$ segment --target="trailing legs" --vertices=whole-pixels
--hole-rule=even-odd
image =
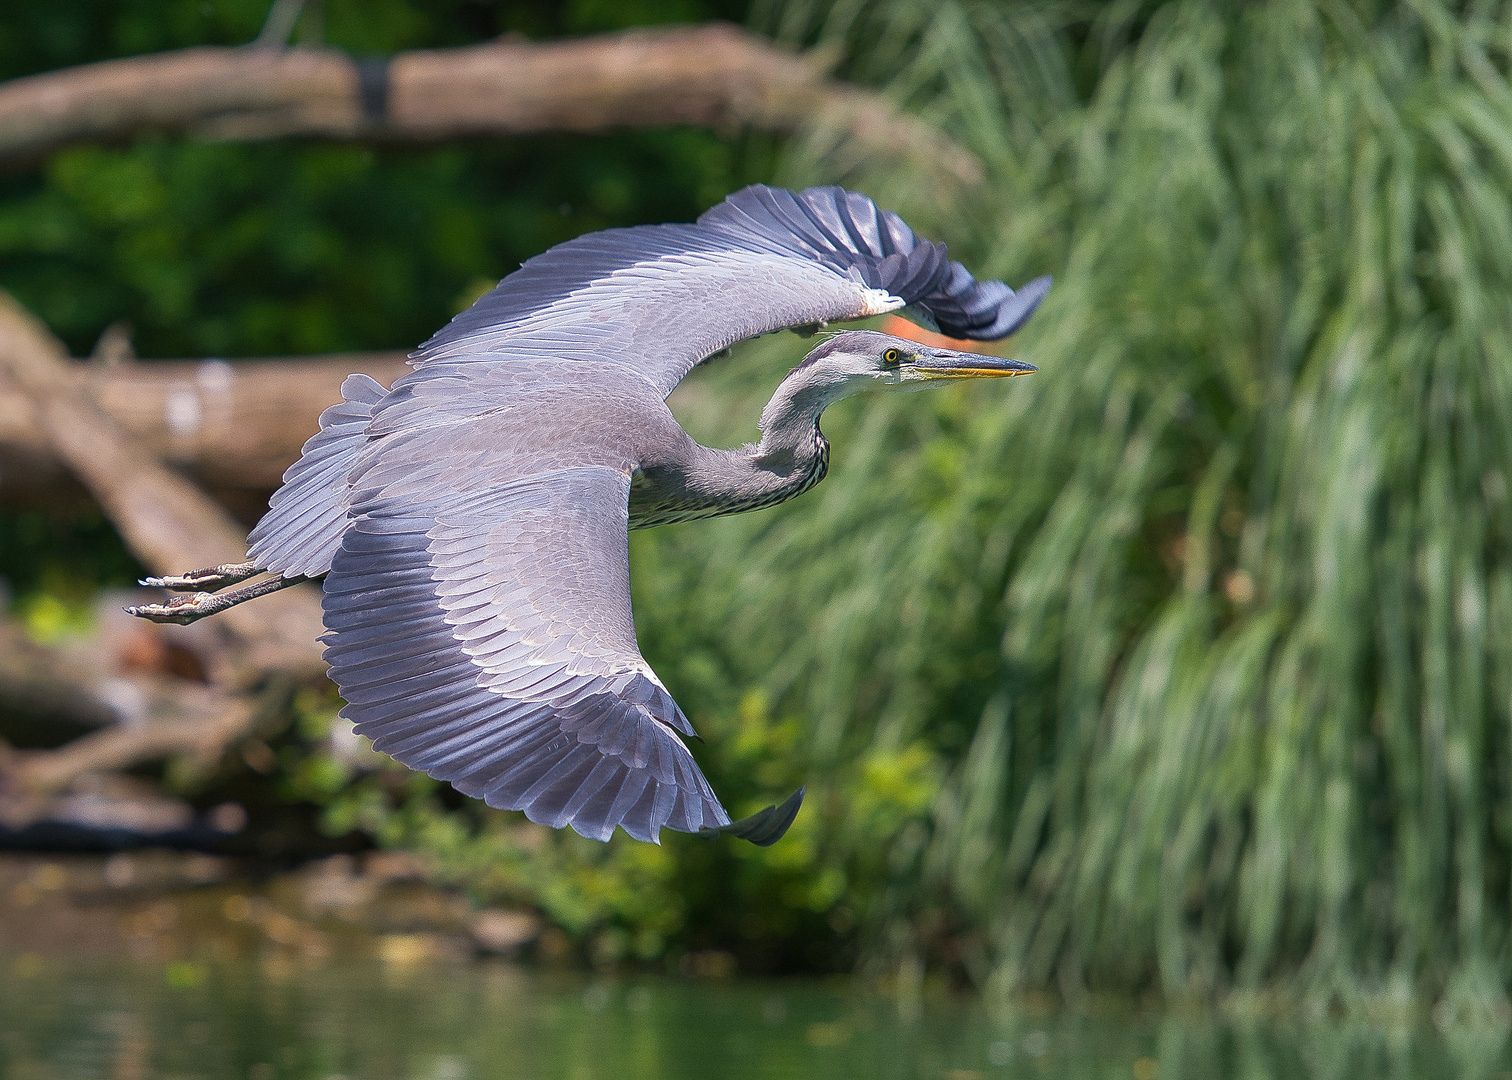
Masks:
[[[128,613],[154,622],[188,624],[249,600],[276,592],[311,579],[301,576],[287,577],[277,576],[225,592],[216,591],[240,583],[266,572],[252,562],[220,565],[191,571],[182,575],[144,578],[141,585],[163,588],[188,594],[171,597],[162,603],[133,606],[125,609]]]

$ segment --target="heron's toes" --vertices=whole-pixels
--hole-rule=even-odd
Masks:
[[[181,575],[145,578],[140,580],[141,585],[177,591],[210,592],[248,580],[263,571],[251,562],[235,564],[224,564],[190,571]]]
[[[124,609],[129,614],[159,623],[174,623],[186,625],[225,609],[230,606],[223,598],[204,593],[188,595],[174,596],[162,603],[131,606]]]

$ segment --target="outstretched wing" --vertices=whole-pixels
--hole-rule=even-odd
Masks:
[[[679,736],[695,732],[639,653],[631,620],[627,536],[628,474],[612,468],[577,466],[525,477],[482,491],[450,493],[428,501],[375,497],[357,506],[324,586],[330,672],[347,704],[343,712],[380,750],[496,807],[523,811],[534,821],[607,841],[617,824],[636,839],[655,842],[662,826],[691,833],[730,826],[730,819]]]
[[[582,384],[600,380],[610,364],[664,396],[701,360],[746,337],[791,326],[860,317],[911,305],[951,336],[989,340],[1006,336],[1025,322],[1049,288],[1049,278],[1035,279],[1016,293],[1000,281],[977,281],[938,244],[918,238],[897,215],[880,210],[865,196],[834,187],[794,192],[757,185],[734,194],[692,224],[646,226],[584,235],[533,258],[430,339],[411,359],[417,367],[385,394],[374,383],[349,381],[348,400],[322,416],[322,431],[309,442],[253,535],[252,558],[268,569],[310,576],[325,574],[347,519],[346,475],[366,439],[419,424],[464,420],[479,408],[535,385]],[[598,364],[593,373],[572,369],[586,360]],[[478,381],[486,379],[492,392],[480,395]]]
[[[456,365],[526,358],[617,362],[642,374],[664,397],[700,361],[742,339],[787,327],[869,316],[911,305],[923,310],[950,336],[986,340],[1004,337],[1024,323],[1050,286],[1048,277],[1031,282],[1017,293],[999,281],[978,282],[938,244],[918,238],[897,215],[881,210],[866,196],[831,187],[795,192],[755,185],[736,193],[691,224],[644,226],[589,234],[560,245],[532,259],[426,342],[411,360],[420,370],[400,381],[423,379],[429,363],[454,372]]]
[[[990,339],[1012,333],[1032,312],[1050,284],[1042,278],[1016,293],[1000,282],[982,282],[867,198],[832,187],[795,193],[757,186],[735,194],[691,225],[650,226],[586,235],[531,260],[425,344],[389,394],[340,413],[309,449],[313,463],[258,541],[307,573],[318,573],[331,537],[342,535],[324,587],[328,663],[358,729],[395,758],[496,806],[522,810],[533,820],[606,840],[617,825],[639,839],[655,841],[660,829],[731,832],[768,844],[788,827],[801,796],[733,825],[681,740],[692,728],[638,652],[630,614],[627,542],[631,446],[620,442],[656,405],[695,364],[741,339],[790,326],[856,318],[915,304],[951,336]],[[567,418],[595,445],[614,449],[608,458],[552,457],[558,446],[515,416],[539,416],[575,394],[592,407]],[[508,455],[507,477],[483,463],[480,455]],[[339,474],[348,485],[343,498],[330,482]],[[621,429],[615,411],[634,413]]]

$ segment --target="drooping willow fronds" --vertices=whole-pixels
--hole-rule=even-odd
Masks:
[[[888,896],[872,913],[873,948],[907,948],[885,926],[942,904],[981,946],[967,966],[1008,986],[1076,983],[1188,991],[1280,981],[1341,998],[1399,983],[1462,987],[1507,967],[1512,881],[1512,181],[1512,12],[1503,4],[1329,2],[1078,4],[788,0],[763,15],[788,36],[843,44],[852,76],[881,84],[974,149],[990,167],[987,189],[944,212],[905,176],[848,175],[951,243],[978,270],[1016,280],[1054,272],[1057,287],[1014,351],[1042,369],[1033,379],[860,405],[831,419],[836,468],[818,493],[779,511],[637,542],[690,552],[704,572],[664,607],[744,644],[729,669],[808,721],[812,752],[827,762],[926,745],[944,770],[924,828],[893,839]],[[824,158],[798,157],[789,180],[826,179]]]

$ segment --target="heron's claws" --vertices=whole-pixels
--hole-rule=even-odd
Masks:
[[[141,605],[125,608],[128,613],[154,622],[188,624],[246,601],[275,592],[309,580],[304,576],[285,577],[276,575],[259,582],[221,593],[213,594],[206,590],[218,588],[255,576],[264,571],[249,564],[228,565],[195,571],[176,577],[149,579],[143,583],[169,588],[193,589],[197,591],[184,595],[172,596],[162,603]],[[186,581],[192,584],[173,584]]]
[[[179,591],[210,592],[250,579],[263,571],[251,562],[234,564],[224,564],[191,571],[181,575],[143,578],[140,585]]]
[[[124,609],[129,614],[158,623],[172,623],[186,625],[230,607],[236,601],[229,601],[225,598],[202,593],[197,595],[187,595],[175,596],[162,603],[131,606]]]

